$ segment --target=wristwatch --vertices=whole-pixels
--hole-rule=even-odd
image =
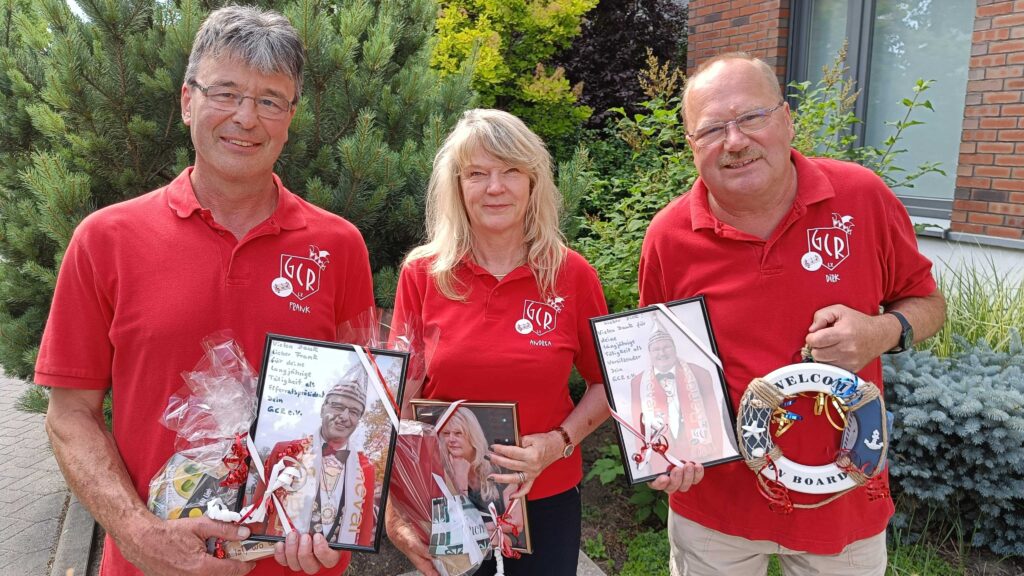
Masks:
[[[886,313],[895,316],[902,326],[898,344],[887,352],[889,354],[901,353],[911,348],[914,341],[914,335],[913,328],[903,314],[897,311],[887,311]]]
[[[562,452],[562,457],[567,458],[571,456],[574,452],[575,446],[572,442],[570,437],[568,433],[562,426],[558,426],[553,430],[560,434],[565,444],[564,448]]]

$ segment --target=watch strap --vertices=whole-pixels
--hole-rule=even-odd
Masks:
[[[901,330],[898,343],[894,348],[890,349],[887,353],[899,353],[903,352],[909,348],[912,342],[908,342],[912,337],[912,327],[904,315],[900,312],[891,310],[885,312],[894,316],[900,322]]]
[[[574,447],[574,445],[569,434],[562,426],[558,426],[553,430],[560,434],[563,440],[564,444],[563,453],[563,457],[567,458],[571,455]]]

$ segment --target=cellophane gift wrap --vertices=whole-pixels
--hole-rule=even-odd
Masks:
[[[236,456],[254,416],[257,378],[240,347],[229,332],[220,332],[206,338],[202,343],[204,354],[193,370],[181,374],[186,384],[169,399],[162,421],[165,426],[176,433],[175,452],[150,482],[148,508],[163,520],[201,516],[212,499],[219,498],[228,509],[237,509],[238,484],[232,476],[245,473],[242,459]]]

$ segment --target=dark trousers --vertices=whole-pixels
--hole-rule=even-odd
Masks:
[[[581,498],[579,486],[550,497],[525,502],[533,554],[524,554],[518,559],[504,558],[504,568],[506,576],[572,576],[576,574],[581,540]],[[493,558],[483,563],[474,576],[493,576],[496,571],[496,561]]]

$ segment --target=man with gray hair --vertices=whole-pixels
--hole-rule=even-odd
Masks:
[[[194,366],[204,337],[229,328],[253,364],[259,366],[266,332],[333,341],[339,326],[361,317],[374,304],[368,254],[360,233],[349,222],[311,205],[285,188],[273,169],[285,143],[301,94],[304,57],[302,41],[294,27],[280,13],[231,5],[211,13],[197,33],[180,93],[182,116],[195,149],[195,162],[165,187],[91,214],[76,230],[64,257],[36,366],[35,382],[52,388],[46,425],[55,456],[72,490],[107,532],[101,574],[214,574],[218,575],[308,573],[341,574],[350,556],[331,549],[322,534],[294,534],[276,547],[275,558],[249,563],[216,558],[206,553],[207,538],[244,539],[250,530],[204,518],[161,520],[145,508],[150,479],[174,451],[175,434],[158,424],[169,397],[182,385],[178,375]],[[102,407],[107,390],[113,390],[113,432],[105,426]]]
[[[931,263],[918,251],[914,231],[905,208],[876,174],[856,164],[821,158],[808,158],[791,148],[795,128],[774,70],[764,62],[740,52],[709,59],[688,81],[683,96],[683,117],[699,177],[689,192],[667,205],[652,221],[643,244],[639,273],[641,306],[704,294],[734,408],[749,382],[780,367],[800,361],[805,346],[815,361],[836,365],[882,386],[881,353],[902,351],[937,332],[944,320],[944,301],[931,274]],[[672,575],[764,576],[771,555],[777,555],[786,575],[883,576],[886,566],[885,528],[894,508],[890,497],[858,489],[824,505],[819,497],[792,492],[792,509],[782,516],[771,510],[750,469],[741,461],[704,469],[690,462],[653,481],[650,486],[671,493],[669,527]],[[798,398],[786,409],[803,417],[796,430],[772,437],[791,459],[812,466],[834,461],[841,434],[822,416],[814,416],[814,399]]]

